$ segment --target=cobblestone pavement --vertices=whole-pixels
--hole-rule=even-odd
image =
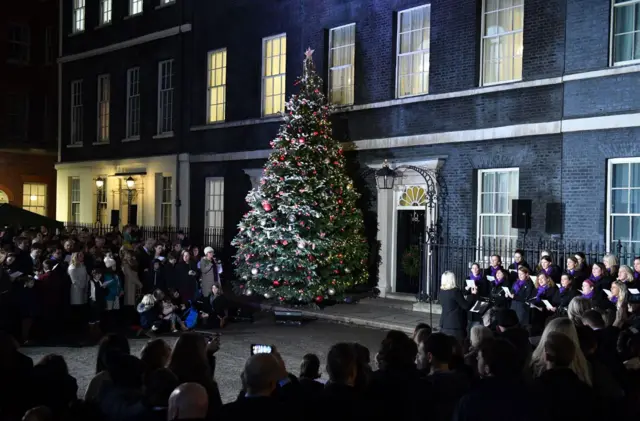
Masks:
[[[223,402],[234,401],[240,388],[240,374],[252,343],[263,343],[276,345],[281,353],[290,372],[298,374],[300,361],[305,353],[317,353],[322,361],[323,370],[326,353],[332,344],[345,341],[361,343],[369,348],[373,358],[386,331],[380,330],[342,325],[318,320],[308,322],[301,326],[276,325],[271,316],[262,314],[254,323],[241,323],[231,324],[222,334],[222,345],[217,357],[216,379],[219,384]],[[60,354],[65,357],[71,373],[78,380],[79,394],[83,394],[89,381],[94,374],[97,348],[95,346],[82,348],[56,347],[35,347],[21,349],[25,354],[31,356],[35,364],[43,356],[52,353]],[[137,356],[148,339],[131,339],[132,353]],[[165,337],[166,341],[173,345],[177,337]]]

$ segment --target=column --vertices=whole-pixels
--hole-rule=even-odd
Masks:
[[[377,212],[379,231],[378,229],[377,239],[380,243],[380,248],[381,264],[379,268],[378,285],[381,297],[385,297],[387,293],[392,292],[392,262],[395,257],[392,245],[392,235],[393,201],[393,190],[377,189]]]
[[[260,185],[260,181],[263,173],[263,169],[261,168],[255,168],[251,169],[243,169],[244,173],[249,176],[252,186],[252,188],[257,189]]]

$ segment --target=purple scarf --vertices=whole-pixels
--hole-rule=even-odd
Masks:
[[[513,286],[513,290],[515,294],[517,294],[521,288],[525,285],[526,281],[518,280]]]
[[[477,282],[478,280],[479,282],[482,278],[482,274],[475,275],[471,272],[469,276],[469,279]]]
[[[566,288],[561,286],[559,289],[560,294],[563,294],[566,289]]]
[[[600,283],[599,282],[602,278],[602,276],[598,277],[594,277],[594,276],[592,273],[588,279],[594,282],[594,284]]]
[[[572,270],[567,270],[567,273],[571,275],[572,276],[576,275],[575,274],[575,269],[570,269]]]
[[[594,293],[593,289],[591,292],[587,294],[585,294],[581,295],[585,298],[590,299],[592,299],[594,294]]]
[[[537,289],[537,291],[536,300],[540,300],[540,297],[545,293],[548,288],[548,286],[546,285],[544,286],[539,286]]]
[[[639,280],[640,278],[640,273],[634,271],[634,278],[635,280]]]
[[[501,280],[496,277],[495,277],[493,281],[493,284],[494,282],[495,286],[498,286],[502,284],[504,280],[504,278]]]
[[[612,296],[610,301],[615,304],[618,302],[618,297],[616,296]]]
[[[552,267],[550,266],[546,269],[542,269],[542,273],[543,272],[548,276],[550,275],[552,271]]]
[[[499,266],[496,267],[490,266],[490,276],[495,277],[495,276],[497,272],[501,267]]]

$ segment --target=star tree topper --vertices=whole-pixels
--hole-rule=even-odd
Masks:
[[[315,50],[313,50],[309,47],[308,47],[305,53],[305,55],[307,59],[311,59],[311,57]]]

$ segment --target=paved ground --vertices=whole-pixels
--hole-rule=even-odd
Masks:
[[[323,362],[327,351],[332,344],[343,341],[358,342],[368,347],[371,351],[373,357],[386,331],[382,330],[336,324],[318,320],[309,322],[301,326],[289,326],[275,325],[271,316],[260,315],[256,322],[232,324],[222,333],[222,347],[218,354],[216,376],[224,403],[234,400],[240,388],[239,376],[243,365],[249,353],[251,343],[266,343],[276,345],[284,358],[289,371],[298,374],[300,361],[303,355],[310,352],[317,353]],[[63,355],[67,361],[71,373],[77,380],[82,395],[95,370],[96,347],[78,348],[52,347],[34,347],[21,350],[36,361],[43,356],[52,353]],[[131,341],[132,352],[138,355],[147,339],[136,339]],[[176,339],[170,337],[166,339],[172,346]]]

